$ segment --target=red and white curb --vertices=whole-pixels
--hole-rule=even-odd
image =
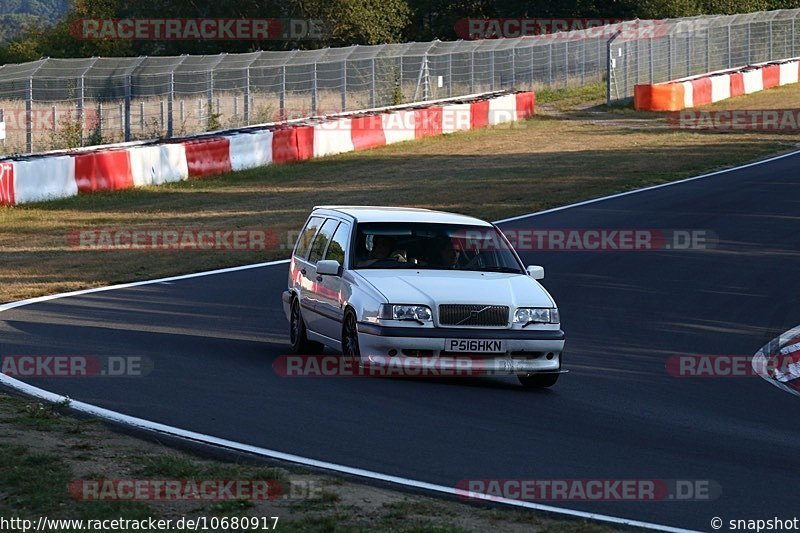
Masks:
[[[796,326],[772,340],[755,354],[752,361],[752,366],[755,373],[773,385],[793,395],[800,396],[800,326]]]

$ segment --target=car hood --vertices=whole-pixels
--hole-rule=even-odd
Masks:
[[[547,291],[535,280],[527,275],[489,272],[434,270],[361,269],[356,272],[383,294],[389,303],[408,304],[424,304],[432,307],[441,304],[462,304],[507,305],[514,307],[554,307],[555,303]]]

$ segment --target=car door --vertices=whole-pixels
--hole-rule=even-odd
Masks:
[[[349,294],[349,290],[342,276],[326,275],[317,275],[316,279],[317,291],[317,308],[320,319],[319,326],[319,333],[340,341],[343,316],[343,304]],[[350,236],[350,224],[342,220],[335,230],[322,259],[338,261],[343,268],[347,265],[348,253],[348,247]]]
[[[326,218],[317,232],[311,244],[305,264],[305,281],[303,287],[303,298],[301,302],[307,328],[311,331],[321,335],[324,328],[324,320],[320,313],[320,304],[324,288],[320,285],[319,278],[316,273],[316,263],[323,258],[334,232],[339,224],[339,220],[332,218]]]
[[[307,323],[313,312],[313,282],[316,276],[313,265],[309,263],[308,258],[312,244],[326,218],[312,215],[309,219],[299,237],[293,255],[293,259],[290,269],[290,286],[297,291],[302,313]]]

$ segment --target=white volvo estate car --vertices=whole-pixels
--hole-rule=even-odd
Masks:
[[[555,301],[537,280],[545,276],[542,266],[524,266],[506,238],[495,225],[469,216],[421,209],[345,206],[315,207],[296,242],[290,265],[288,288],[282,295],[285,312],[290,323],[290,336],[293,352],[301,354],[319,354],[326,345],[361,365],[384,365],[399,358],[407,361],[456,361],[467,355],[495,373],[516,374],[523,385],[533,387],[551,387],[560,375],[564,338]]]

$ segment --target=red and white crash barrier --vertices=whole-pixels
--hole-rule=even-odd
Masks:
[[[532,91],[477,99],[469,102],[447,102],[400,109],[393,109],[311,120],[306,123],[280,124],[259,130],[196,137],[184,140],[126,147],[108,147],[71,153],[50,154],[0,162],[0,204],[12,205],[49,200],[102,191],[113,191],[133,187],[150,186],[276,164],[328,156],[525,119],[534,114],[535,96]]]
[[[732,97],[744,94],[750,94],[782,85],[797,83],[800,76],[800,62],[796,59],[753,65],[727,71],[715,72],[683,79],[660,83],[635,85],[634,106],[637,110],[664,111],[678,111],[688,108],[710,104]]]

